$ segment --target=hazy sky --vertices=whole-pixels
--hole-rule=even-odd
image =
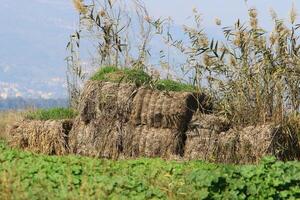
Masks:
[[[151,15],[158,17],[158,16],[169,17],[169,16],[173,19],[176,24],[181,25],[188,22],[192,12],[191,12],[193,8],[197,8],[199,12],[203,14],[203,23],[207,32],[209,32],[211,37],[217,36],[221,34],[221,30],[214,23],[216,17],[222,20],[222,26],[228,26],[233,25],[238,18],[244,21],[247,20],[247,10],[250,8],[256,8],[258,11],[259,23],[265,28],[269,30],[272,28],[272,19],[269,12],[270,8],[271,8],[277,12],[279,18],[287,20],[293,3],[294,3],[296,9],[300,11],[300,1],[286,0],[248,0],[247,3],[243,0],[146,0],[146,4]]]
[[[75,30],[78,18],[77,13],[73,10],[72,0],[1,0],[0,9],[0,24],[1,28],[0,35],[0,96],[30,94],[34,95],[39,94],[56,97],[65,94],[63,84],[65,77],[65,62],[66,52],[65,47],[68,41],[69,35]],[[203,21],[205,29],[209,37],[219,37],[222,30],[213,23],[216,16],[222,20],[222,26],[232,25],[239,18],[244,21],[247,20],[247,10],[252,7],[257,8],[260,22],[264,27],[270,30],[272,23],[269,11],[271,7],[278,13],[279,18],[287,19],[293,0],[248,0],[247,4],[242,0],[144,0],[151,16],[156,17],[171,17],[178,26],[191,21],[192,9],[197,8],[203,15]],[[300,0],[295,2],[296,9],[300,10]]]
[[[246,18],[248,8],[252,8],[253,7],[257,8],[261,17],[261,22],[269,24],[271,19],[269,14],[269,10],[271,7],[278,13],[279,17],[283,18],[287,17],[292,4],[294,1],[296,8],[300,8],[300,1],[284,0],[248,0],[246,4],[244,0],[147,0],[146,3],[149,9],[151,14],[158,16],[170,16],[175,19],[176,22],[180,24],[184,23],[186,21],[186,17],[191,14],[191,10],[195,7],[202,13],[207,23],[212,23],[214,18],[218,17],[224,20],[224,22],[229,23],[233,22],[237,17]]]

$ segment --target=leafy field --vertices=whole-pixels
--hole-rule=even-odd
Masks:
[[[263,162],[257,166],[236,166],[207,164],[199,161],[185,162],[168,162],[158,159],[145,159],[121,161],[111,161],[72,156],[62,157],[53,157],[38,155],[11,149],[2,142],[0,144],[0,199],[265,199],[269,198],[276,199],[300,199],[300,163],[294,162],[285,163],[281,162],[277,162],[272,158],[265,158]]]

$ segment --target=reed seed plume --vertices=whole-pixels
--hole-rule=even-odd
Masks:
[[[295,23],[297,16],[298,15],[297,12],[296,8],[294,3],[293,2],[292,7],[289,14],[290,19],[290,23],[293,24]]]
[[[269,11],[271,16],[274,22],[275,21],[278,19],[278,16],[275,10],[271,7],[270,9],[269,7]]]
[[[87,13],[87,9],[83,2],[83,0],[73,0],[73,4],[75,8],[78,12],[82,14],[86,14]]]
[[[221,19],[219,18],[215,18],[215,24],[218,26],[220,26],[222,23]]]

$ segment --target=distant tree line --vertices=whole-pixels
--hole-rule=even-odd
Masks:
[[[29,108],[42,108],[61,107],[67,107],[68,105],[68,100],[66,99],[49,99],[35,98],[37,99],[30,98],[26,98],[16,97],[18,98],[14,98],[0,99],[0,111],[9,110],[17,110]]]

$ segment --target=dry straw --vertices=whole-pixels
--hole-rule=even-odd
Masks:
[[[194,118],[187,133],[187,139],[185,145],[185,158],[190,159],[197,159],[222,163],[234,163],[239,164],[258,163],[264,156],[274,156],[281,160],[298,160],[300,157],[300,150],[298,142],[297,134],[294,130],[284,127],[276,126],[273,124],[267,124],[259,126],[251,126],[241,129],[230,129],[229,123],[225,118],[207,115],[202,115]]]
[[[26,120],[18,121],[10,125],[8,129],[9,134],[7,139],[9,144],[14,147],[19,148],[37,153],[41,153],[49,155],[65,155],[70,153],[68,145],[68,134],[72,127],[72,120],[52,121],[45,121],[31,120],[33,121]]]

